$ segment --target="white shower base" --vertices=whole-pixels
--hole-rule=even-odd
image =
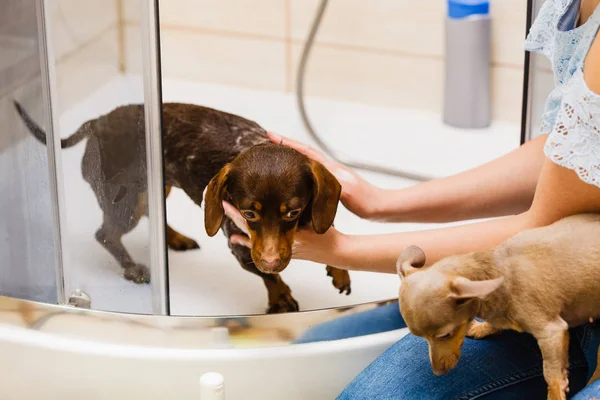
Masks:
[[[319,133],[341,153],[366,161],[432,176],[445,176],[484,163],[517,147],[519,143],[519,129],[517,125],[495,124],[487,130],[465,131],[446,127],[441,123],[438,115],[422,111],[393,109],[312,98],[308,98],[307,108]],[[174,228],[198,241],[202,250],[180,253],[169,251],[170,297],[172,315],[221,315],[262,313],[266,307],[266,291],[260,279],[242,269],[230,254],[223,235],[208,239],[203,226],[203,211],[192,203],[182,191],[174,190],[167,202],[168,220]],[[92,190],[81,178],[80,165],[85,144],[62,152],[67,212],[65,279],[68,290],[79,288],[91,295],[93,309],[142,313],[151,313],[151,290],[149,285],[136,285],[122,279],[120,267],[94,239],[94,233],[101,223],[102,216]],[[304,141],[310,142],[300,119],[293,95],[177,80],[165,79],[163,83],[163,100],[194,103],[234,113],[256,121],[267,129]],[[397,297],[398,279],[392,275],[352,272],[352,295],[340,296],[332,286],[323,266],[308,262],[293,261],[282,274],[303,310],[341,306]],[[114,79],[60,117],[61,137],[68,137],[84,122],[109,111],[118,105],[143,102],[142,80],[135,76],[122,76]],[[377,233],[431,228],[435,225],[409,224],[379,224],[360,220],[341,206],[335,226],[345,233]],[[143,220],[138,227],[124,238],[124,243],[136,261],[148,264],[147,220]],[[371,181],[385,187],[406,187],[415,183],[409,180],[370,173],[363,173]]]

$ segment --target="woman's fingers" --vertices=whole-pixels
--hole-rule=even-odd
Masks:
[[[274,143],[283,145],[294,149],[310,158],[323,164],[326,166],[329,160],[320,152],[316,150],[309,145],[277,134],[272,132],[267,132],[267,137]]]
[[[251,244],[250,240],[247,236],[239,235],[232,235],[229,239],[231,244],[236,245],[241,245],[246,247],[251,248]]]
[[[225,213],[235,224],[239,228],[247,235],[249,234],[247,223],[236,208],[228,202],[223,201],[223,205]],[[236,245],[241,245],[250,248],[251,244],[250,240],[248,236],[240,235],[232,235],[229,239],[231,244]]]
[[[223,207],[226,215],[234,222],[236,226],[240,229],[247,235],[249,235],[249,232],[246,220],[243,217],[235,207],[229,203],[223,200]]]

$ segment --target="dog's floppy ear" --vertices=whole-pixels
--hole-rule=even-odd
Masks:
[[[484,298],[500,287],[504,280],[504,277],[494,279],[478,281],[472,281],[466,278],[458,276],[451,281],[450,287],[451,291],[449,296],[456,299]]]
[[[210,237],[214,236],[220,229],[224,216],[223,201],[225,197],[226,189],[226,185],[231,166],[230,164],[226,164],[219,172],[219,173],[212,178],[207,187],[205,197],[205,230]]]
[[[411,245],[404,250],[401,254],[397,261],[396,266],[398,274],[401,278],[405,278],[409,275],[418,270],[425,265],[426,261],[426,257],[424,252],[419,246]]]
[[[313,178],[313,189],[312,212],[311,216],[313,228],[317,234],[323,234],[330,228],[334,221],[341,194],[341,186],[337,179],[320,163],[316,161],[310,160],[309,162]]]

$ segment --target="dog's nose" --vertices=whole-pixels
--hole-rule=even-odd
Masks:
[[[268,270],[272,270],[273,271],[278,269],[281,265],[281,260],[282,259],[273,257],[274,258],[264,258],[261,263],[263,268]]]

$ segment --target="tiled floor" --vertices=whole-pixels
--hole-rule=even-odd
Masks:
[[[461,171],[503,154],[518,146],[519,130],[517,126],[497,124],[483,131],[463,131],[442,126],[438,115],[419,111],[390,109],[318,99],[308,99],[308,109],[318,130],[326,140],[342,153],[367,161],[430,175],[441,176]],[[203,212],[191,202],[183,192],[175,190],[167,201],[168,219],[174,228],[199,241],[202,250],[183,253],[169,252],[171,313],[181,315],[217,315],[262,313],[266,306],[266,292],[260,279],[241,269],[229,252],[223,235],[208,239],[203,227]],[[80,166],[84,143],[62,152],[67,208],[67,252],[65,276],[68,288],[81,288],[91,295],[93,308],[129,312],[151,312],[151,290],[149,285],[138,286],[124,280],[118,265],[94,240],[94,232],[100,225],[102,216],[90,187],[81,178]],[[163,100],[195,103],[235,113],[256,121],[264,127],[301,140],[309,141],[299,117],[294,98],[291,94],[276,93],[166,79],[163,83]],[[325,275],[324,266],[295,261],[282,274],[303,310],[340,306],[396,297],[398,277],[369,273],[351,273],[353,288],[351,296],[339,295]],[[117,105],[143,101],[143,92],[140,77],[120,77],[111,81],[91,96],[61,116],[60,123],[63,138],[72,134],[80,124],[112,109]],[[376,233],[431,228],[420,224],[378,224],[360,220],[342,207],[336,220],[336,228],[348,233]],[[148,264],[148,224],[145,220],[123,240],[135,260]],[[385,187],[405,187],[415,183],[407,180],[365,172],[365,177]]]

